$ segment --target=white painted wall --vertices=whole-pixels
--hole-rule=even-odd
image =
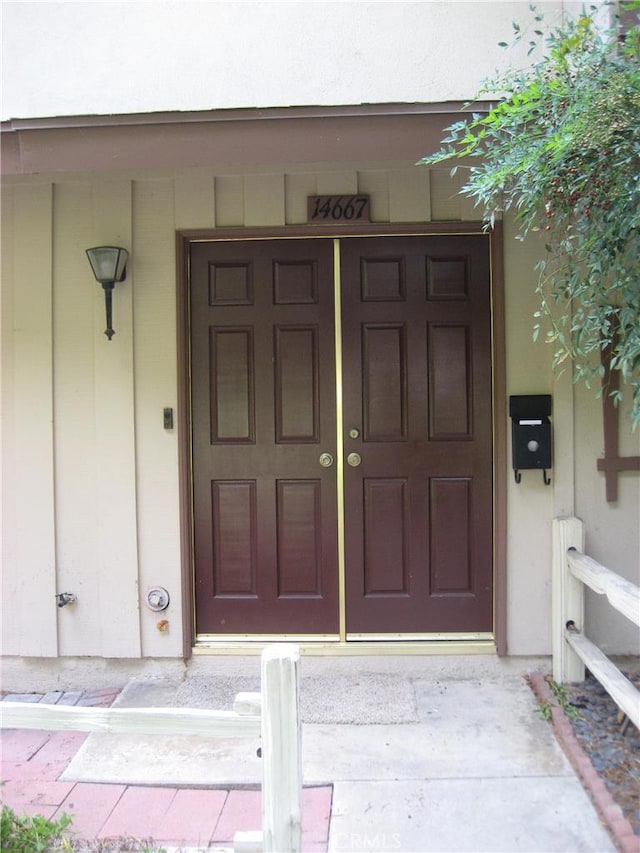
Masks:
[[[481,80],[506,63],[527,64],[526,43],[518,53],[505,52],[497,43],[512,39],[511,21],[531,22],[532,16],[525,0],[377,0],[261,0],[144,0],[87,2],[79,0],[2,0],[2,119],[56,116],[255,107],[464,100],[473,97]],[[567,4],[545,0],[539,4],[552,24]]]

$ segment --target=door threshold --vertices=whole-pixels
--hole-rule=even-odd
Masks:
[[[315,655],[336,656],[399,655],[495,655],[497,651],[493,634],[481,634],[389,635],[349,635],[346,641],[338,637],[281,635],[265,636],[227,636],[224,640],[207,635],[199,636],[192,651],[194,656],[221,655],[259,655],[268,644],[286,642],[298,645],[302,654],[311,656]]]

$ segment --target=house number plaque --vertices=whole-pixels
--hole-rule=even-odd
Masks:
[[[307,204],[308,222],[315,224],[329,224],[350,222],[370,222],[370,201],[368,196],[362,195],[322,195],[307,197]]]

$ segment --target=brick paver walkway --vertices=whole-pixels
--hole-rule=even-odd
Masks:
[[[231,846],[236,830],[260,830],[260,791],[240,789],[203,789],[172,786],[169,777],[166,786],[146,786],[122,784],[103,784],[60,781],[60,776],[88,735],[81,732],[48,732],[36,730],[0,730],[0,778],[4,783],[0,788],[0,802],[20,814],[39,814],[50,819],[66,813],[73,817],[72,829],[77,839],[90,840],[112,838],[152,839],[157,846],[212,847]],[[304,788],[303,797],[303,851],[327,851],[332,794],[331,786]],[[118,694],[118,690],[105,689],[89,692],[75,691],[5,695],[2,701],[40,702],[58,704],[108,707]]]

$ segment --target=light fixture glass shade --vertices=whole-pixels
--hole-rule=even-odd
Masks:
[[[97,247],[86,250],[95,278],[99,283],[104,284],[123,281],[126,274],[126,264],[128,257],[128,252],[124,248],[107,246]]]

